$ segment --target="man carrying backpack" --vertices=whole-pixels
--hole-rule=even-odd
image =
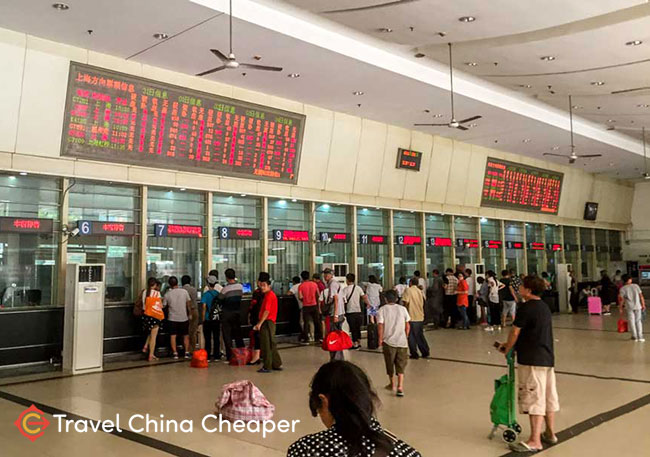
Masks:
[[[218,281],[216,276],[210,275],[207,279],[207,290],[203,292],[201,300],[203,321],[203,331],[205,342],[205,348],[209,361],[213,348],[214,352],[212,358],[213,361],[220,360],[222,356],[220,349],[220,317],[221,309],[218,297],[219,293],[216,288]]]

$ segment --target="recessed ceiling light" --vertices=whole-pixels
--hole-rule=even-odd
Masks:
[[[69,5],[68,5],[64,3],[55,3],[51,6],[55,9],[59,11],[65,11],[69,9]]]
[[[287,75],[290,78],[296,78],[300,77],[300,74],[298,73],[291,73]]]
[[[532,88],[532,85],[528,84],[521,84],[519,85],[518,86],[518,87],[523,88]]]
[[[589,84],[596,86],[601,86],[605,84],[605,82],[603,81],[593,81]]]
[[[584,106],[574,105],[573,104],[572,109],[582,109],[583,107]]]
[[[469,66],[474,67],[478,65],[477,62],[466,62],[465,65]]]
[[[425,54],[421,53],[417,53],[413,56],[416,58],[421,58],[425,57]]]
[[[637,46],[643,43],[641,40],[633,40],[625,43],[628,46]]]
[[[241,197],[245,197],[248,195],[246,194],[240,194]]]
[[[378,31],[381,33],[392,33],[393,31],[393,29],[389,27],[383,27],[378,29]]]
[[[290,201],[294,202],[297,202],[297,199],[293,199]]]
[[[168,34],[164,33],[165,32],[161,32],[153,34],[153,37],[158,40],[164,40],[169,38]]]
[[[642,108],[649,108],[650,106],[650,104],[637,104],[637,107]]]
[[[609,165],[611,167],[612,167],[616,164],[614,162],[610,162]]]
[[[353,95],[357,96],[361,96],[365,94],[364,93],[363,91],[355,91],[354,90]]]
[[[473,123],[472,123],[467,126],[471,127],[475,127],[479,124]]]
[[[186,188],[180,188],[180,191],[186,191]]]
[[[524,143],[528,143],[532,140],[528,138],[526,139],[524,139],[523,141]]]
[[[438,118],[442,118],[443,116],[444,115],[439,113],[434,115],[433,116],[433,117]]]
[[[457,19],[460,20],[458,21],[465,23],[475,22],[476,18],[472,16],[464,16]]]
[[[617,122],[613,119],[608,119],[607,121],[608,123],[612,123]]]
[[[559,150],[559,146],[554,146],[553,145],[552,150]]]
[[[554,56],[544,56],[540,58],[540,59],[544,61],[552,61],[556,59],[556,57]]]

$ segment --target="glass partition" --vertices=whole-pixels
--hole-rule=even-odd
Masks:
[[[486,270],[492,270],[500,274],[502,267],[502,251],[503,247],[501,242],[502,238],[501,227],[501,221],[497,220],[490,220],[486,218],[481,218],[480,220],[482,247],[482,257]]]
[[[351,239],[350,219],[349,214],[353,207],[349,207],[338,205],[331,205],[327,203],[316,203],[315,217],[316,221],[316,237],[318,241],[316,245],[316,267],[318,271],[322,270],[324,264],[341,263],[348,264],[348,271],[352,270],[349,268]]]
[[[576,275],[580,270],[579,260],[580,248],[577,237],[578,237],[578,232],[576,227],[566,226],[562,227],[564,238],[565,259],[566,263],[571,265],[571,269]]]
[[[609,272],[609,258],[608,231],[601,229],[595,229],[595,244],[597,268],[598,273],[603,270],[608,272],[613,278],[613,272]]]
[[[505,222],[505,230],[506,268],[510,270],[514,270],[517,274],[526,273],[528,270],[525,260],[526,247],[524,244],[524,224],[520,222]]]
[[[358,251],[357,264],[358,268],[359,282],[363,281],[367,281],[370,275],[375,275],[380,283],[385,285],[384,278],[386,263],[388,260],[388,243],[393,241],[388,239],[390,222],[389,220],[388,211],[378,209],[358,208],[357,213]]]
[[[261,269],[262,205],[261,199],[253,197],[213,194],[213,215],[212,219],[214,236],[210,269],[217,269],[220,282],[225,283],[224,273],[226,269],[233,268],[237,275],[238,280],[243,283],[250,283],[254,290],[257,276]]]
[[[610,230],[609,233],[609,238],[610,260],[613,262],[620,262],[623,260],[622,255],[621,237],[622,233],[620,231]],[[623,267],[619,269],[624,270]]]
[[[81,230],[79,236],[69,239],[67,248],[68,256],[68,263],[102,263],[106,265],[105,273],[106,289],[106,303],[114,303],[131,302],[138,291],[134,290],[138,267],[137,252],[139,227],[140,199],[139,188],[108,183],[77,181],[69,191],[69,224],[76,224],[80,221],[97,222],[131,223],[135,225],[129,235],[120,235],[117,229],[115,235],[105,235],[85,234],[86,230]]]
[[[561,243],[561,227],[558,225],[545,224],[545,240],[547,245],[546,249],[547,255],[547,262],[546,271],[554,278],[556,274],[556,265],[561,262],[562,254],[561,250],[565,248]],[[559,247],[555,247],[554,245],[559,245]]]
[[[147,277],[156,277],[162,281],[162,292],[166,291],[168,277],[173,275],[179,277],[186,274],[191,276],[194,286],[198,289],[203,287],[202,264],[204,245],[203,237],[197,236],[197,232],[192,230],[179,230],[179,234],[170,233],[154,234],[154,224],[170,224],[188,226],[201,226],[203,231],[205,227],[205,194],[186,191],[157,189],[149,188],[148,193],[148,232],[146,265],[147,263]]]
[[[471,217],[459,216],[454,217],[454,223],[456,242],[456,263],[461,266],[474,270],[474,264],[478,262],[479,254],[477,220]]]
[[[447,216],[434,214],[427,214],[425,219],[426,227],[426,236],[427,268],[428,273],[437,268],[442,276],[446,268],[453,268],[454,264],[452,256],[452,243],[454,242],[451,238],[451,216]],[[431,243],[431,238],[435,239]]]
[[[310,263],[309,254],[310,238],[314,234],[308,233],[303,237],[304,232],[309,232],[309,204],[304,202],[290,201],[283,199],[269,199],[268,203],[269,221],[269,250],[268,254],[269,272],[273,281],[273,289],[276,294],[283,295],[290,289],[292,278],[304,270],[309,270]]]
[[[27,176],[21,175],[0,175],[0,216],[33,219],[53,219],[55,229],[49,233],[20,233],[8,230],[0,232],[0,310],[22,307],[47,306],[55,306],[55,283],[56,285],[58,243],[54,233],[59,230],[59,205],[61,180],[55,178]]]
[[[598,280],[599,276],[596,271],[596,267],[594,261],[594,252],[595,248],[592,237],[593,231],[591,228],[580,228],[582,263],[581,268],[583,280]]]
[[[390,241],[395,243],[394,250],[394,263],[395,273],[394,284],[398,284],[401,276],[408,278],[412,276],[414,271],[419,270],[419,261],[422,251],[422,237],[420,219],[420,215],[413,212],[395,211],[393,219],[395,240]],[[420,237],[420,243],[414,242],[412,237]]]
[[[546,265],[544,263],[544,258],[545,246],[543,240],[542,228],[540,224],[532,223],[525,223],[526,230],[527,244],[528,274],[535,274],[540,275],[546,269]]]

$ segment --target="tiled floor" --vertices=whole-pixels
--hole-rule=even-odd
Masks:
[[[138,413],[177,419],[192,419],[195,425],[193,433],[155,433],[143,434],[160,440],[149,444],[104,433],[57,433],[55,418],[48,416],[53,425],[33,444],[20,435],[12,424],[25,407],[0,398],[0,419],[6,426],[0,428],[0,456],[113,456],[201,455],[218,456],[232,455],[272,457],[286,455],[287,446],[300,436],[321,429],[320,421],[310,416],[307,403],[308,382],[318,366],[327,360],[327,355],[317,347],[292,347],[281,351],[286,371],[264,375],[249,367],[233,368],[223,364],[212,365],[206,370],[191,369],[183,362],[68,378],[62,378],[0,387],[0,391],[81,416],[94,419],[113,419],[118,412],[122,418]],[[500,456],[509,452],[503,441],[486,439],[490,429],[488,407],[492,394],[493,380],[505,371],[503,356],[490,349],[494,339],[505,339],[506,331],[497,336],[474,328],[470,331],[440,330],[426,333],[435,359],[410,361],[406,377],[406,397],[399,399],[380,389],[381,406],[379,417],[381,423],[427,456]],[[582,316],[555,316],[555,331],[559,395],[562,408],[557,420],[560,431],[650,394],[650,343],[634,343],[614,331],[616,317],[590,317]],[[201,418],[212,410],[223,383],[250,378],[276,406],[276,419],[301,420],[294,434],[273,434],[265,439],[250,433],[207,433],[200,429]],[[589,430],[544,452],[549,455],[572,456],[650,455],[650,435],[646,432],[650,419],[650,406],[646,405]],[[348,354],[348,359],[363,366],[378,388],[386,383],[382,359],[380,354],[363,351]],[[528,430],[526,417],[521,417],[525,435]],[[175,447],[164,452],[166,443]]]

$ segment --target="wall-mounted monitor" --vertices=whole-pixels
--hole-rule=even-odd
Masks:
[[[550,214],[558,214],[563,177],[563,173],[543,169],[494,158],[488,157],[486,165],[481,205],[490,207],[528,211]]]
[[[584,215],[584,220],[593,221],[595,221],[597,217],[598,209],[598,203],[594,202],[586,202],[585,206]]]
[[[244,178],[296,184],[297,180],[305,119],[304,115],[245,102],[79,63],[71,62],[65,107],[61,152],[63,156],[150,167],[227,175]]]

